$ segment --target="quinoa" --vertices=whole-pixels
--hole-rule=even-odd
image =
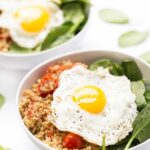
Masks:
[[[12,41],[8,30],[3,28],[0,28],[0,52],[7,52],[9,49]]]
[[[39,79],[37,81],[35,84],[33,84],[31,89],[26,89],[23,94],[20,100],[19,107],[20,113],[24,122],[25,126],[29,129],[32,134],[46,144],[58,150],[67,150],[67,148],[64,148],[62,143],[64,137],[67,133],[68,132],[63,132],[58,130],[49,120],[48,117],[51,113],[50,106],[53,99],[52,98],[54,90],[57,88],[58,84],[58,79],[61,72],[65,70],[69,69],[76,64],[69,61],[65,61],[63,62],[49,67],[45,74]],[[84,148],[83,146],[82,150],[97,150],[100,148],[97,146],[92,144],[85,141]]]

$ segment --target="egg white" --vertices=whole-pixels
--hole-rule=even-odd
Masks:
[[[137,115],[137,107],[135,101],[135,95],[131,92],[130,82],[126,76],[117,76],[111,75],[107,69],[100,68],[95,72],[88,70],[80,65],[72,68],[72,69],[65,71],[61,74],[60,79],[59,86],[54,93],[52,102],[51,106],[52,113],[49,117],[49,120],[61,131],[65,131],[72,132],[81,136],[87,141],[95,144],[101,146],[102,144],[102,138],[105,133],[106,139],[106,146],[115,144],[119,141],[123,139],[133,130],[132,125],[134,120]],[[78,88],[85,86],[86,85],[94,85],[102,89],[105,94],[107,99],[107,103],[103,111],[103,112],[97,113],[96,115],[81,109],[72,99],[72,96],[75,90]]]
[[[20,46],[27,48],[33,48],[37,46],[38,44],[42,43],[52,28],[61,25],[64,21],[63,14],[59,7],[55,4],[49,0],[25,0],[19,1],[15,0],[12,2],[10,1],[8,6],[8,2],[7,1],[3,2],[5,1],[0,2],[0,10],[4,11],[3,12],[1,16],[0,14],[0,27],[8,29],[11,37],[13,41],[14,41]],[[37,33],[29,33],[25,31],[21,28],[20,23],[18,22],[14,16],[14,12],[18,9],[27,6],[33,6],[35,5],[40,5],[45,7],[49,9],[47,10],[50,10],[50,15],[51,15],[50,19],[45,28],[41,31]]]

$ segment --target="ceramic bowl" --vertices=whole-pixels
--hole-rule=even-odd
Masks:
[[[87,21],[84,26],[79,33],[78,33],[73,37],[67,41],[55,47],[39,52],[27,54],[7,53],[0,53],[0,66],[5,68],[19,70],[28,70],[32,68],[38,64],[45,60],[61,54],[63,54],[73,50],[79,49],[82,45],[82,41],[84,38],[88,30],[88,25],[90,21],[91,15],[91,9],[89,9],[88,13],[88,17]]]
[[[20,97],[21,97],[24,90],[31,87],[33,83],[35,83],[36,82],[38,78],[40,78],[50,65],[60,62],[63,60],[69,60],[81,62],[86,62],[84,63],[89,64],[96,60],[103,58],[107,58],[115,61],[120,62],[125,59],[131,59],[135,61],[140,69],[142,73],[144,78],[147,82],[148,83],[150,83],[150,66],[149,66],[144,62],[138,58],[131,56],[128,55],[123,53],[111,51],[87,50],[89,51],[80,51],[67,54],[63,55],[50,59],[40,64],[33,69],[25,76],[20,85],[18,89],[17,96],[16,95],[17,103],[17,108],[19,120],[22,126],[26,133],[37,146],[43,150],[50,150],[54,149],[50,147],[45,144],[32,135],[30,131],[28,130],[24,124],[20,114],[19,111],[19,103]],[[130,149],[131,150],[149,150],[150,140],[150,139],[145,142],[138,145]]]

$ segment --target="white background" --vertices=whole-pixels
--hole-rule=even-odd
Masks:
[[[149,30],[150,26],[150,0],[93,0],[92,16],[89,23],[88,27],[88,31],[85,37],[82,42],[82,48],[86,49],[92,49],[113,50],[122,51],[137,56],[150,49],[150,37],[142,44],[138,46],[127,48],[122,49],[118,47],[118,43],[117,41],[120,34],[126,31],[131,30]],[[19,71],[12,70],[8,70],[4,68],[0,68],[0,91],[6,98],[6,103],[0,111],[0,145],[2,145],[11,148],[11,150],[39,150],[30,140],[22,129],[21,125],[19,124],[18,119],[16,113],[16,107],[15,96],[18,85],[23,77],[27,73]],[[104,8],[116,8],[126,13],[132,21],[131,21],[129,25],[114,25],[105,23],[99,19],[98,10]]]

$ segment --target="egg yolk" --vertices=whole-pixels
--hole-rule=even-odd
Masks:
[[[99,87],[91,85],[86,85],[88,86],[84,86],[80,88],[75,91],[72,98],[74,102],[78,104],[80,108],[91,113],[97,113],[102,112],[106,104],[106,97],[104,93]]]
[[[48,9],[42,6],[27,6],[23,8],[16,11],[15,14],[15,19],[16,17],[19,21],[23,30],[25,30],[27,32],[39,32],[45,27],[48,22],[50,18],[50,14],[48,10],[46,10]]]

